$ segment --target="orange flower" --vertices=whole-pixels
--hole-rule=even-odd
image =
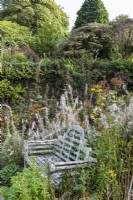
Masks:
[[[87,126],[86,125],[84,122],[81,124],[81,128],[82,126],[83,128]]]
[[[33,107],[35,113],[37,113],[41,111],[41,109],[39,105],[40,104],[34,104]]]
[[[95,116],[92,112],[92,114],[90,114],[90,117],[94,117]]]

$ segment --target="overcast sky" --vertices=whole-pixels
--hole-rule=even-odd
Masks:
[[[114,19],[114,18],[120,14],[128,14],[129,16],[129,17],[133,18],[133,0],[103,0],[103,2],[105,6],[108,11],[110,20]],[[62,9],[66,12],[69,18],[70,23],[70,27],[72,27],[76,18],[76,12],[78,11],[85,0],[55,0],[55,2],[59,5],[65,9]]]

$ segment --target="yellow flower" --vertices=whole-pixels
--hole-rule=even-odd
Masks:
[[[112,177],[116,177],[117,174],[116,174],[114,170],[109,170],[109,175]]]
[[[100,93],[104,90],[101,89],[99,89],[98,92]]]
[[[95,90],[95,88],[91,88],[91,92],[94,92]]]
[[[130,58],[129,61],[132,62],[133,62],[133,58]]]
[[[39,104],[35,103],[37,104],[34,104],[33,106],[35,109],[40,107]]]

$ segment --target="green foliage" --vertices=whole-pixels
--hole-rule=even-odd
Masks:
[[[123,23],[127,22],[131,20],[128,15],[124,15],[123,14],[119,15],[110,23],[116,26],[116,25],[125,24]]]
[[[100,81],[97,85],[93,87],[91,91],[97,93],[97,101],[92,114],[94,123],[93,124],[95,127],[95,132],[98,131],[98,137],[94,136],[94,134],[90,137],[88,141],[93,150],[93,157],[95,157],[97,161],[94,167],[89,169],[91,179],[90,181],[89,188],[96,192],[99,200],[110,199],[114,200],[121,199],[127,199],[129,188],[131,182],[132,176],[132,165],[133,153],[132,155],[133,141],[132,139],[133,135],[133,130],[131,125],[131,128],[127,121],[130,120],[130,124],[132,121],[131,116],[132,114],[130,112],[124,113],[125,117],[122,114],[122,109],[120,113],[118,110],[114,112],[109,110],[111,109],[110,105],[115,105],[120,109],[126,107],[127,109],[126,101],[123,100],[126,98],[124,95],[118,97],[117,92],[121,85],[124,79],[120,79],[119,75],[118,78],[114,78],[109,82],[114,83],[115,87],[115,91],[109,90],[109,84],[107,84],[107,81]],[[99,88],[101,88],[102,93],[98,92]],[[100,118],[104,113],[105,118],[101,117],[101,122]],[[105,120],[107,124],[104,124],[103,120]],[[131,103],[129,107],[132,107]],[[123,120],[122,123],[119,121]]]
[[[2,182],[6,185],[10,185],[10,181],[12,176],[15,176],[17,172],[21,170],[20,166],[15,164],[16,163],[12,163],[12,164],[7,165],[2,169],[0,171],[0,177],[2,178]]]
[[[22,88],[21,84],[20,84],[15,87],[12,86],[10,81],[6,79],[2,79],[4,80],[0,81],[0,98],[2,101],[11,100],[9,101],[16,103],[14,102],[18,102],[24,98],[20,95],[22,95],[26,92],[25,88]]]
[[[1,20],[5,19],[8,20],[15,22],[16,22],[21,25],[26,26],[34,30],[35,31],[37,31],[37,29],[43,26],[44,22],[48,22],[51,23],[51,27],[53,24],[57,24],[57,25],[62,31],[66,32],[68,28],[68,19],[66,15],[56,4],[53,0],[43,0],[39,1],[27,0],[22,0],[18,2],[19,1],[14,0],[9,4],[7,6],[2,12],[1,10]]]
[[[36,66],[37,64],[30,61],[27,61],[26,57],[23,54],[19,53],[18,53],[13,56],[8,55],[4,56],[3,61],[3,66],[2,71],[0,75],[1,79],[5,79],[17,81],[19,80],[30,79],[35,79],[34,77]]]
[[[48,56],[52,54],[53,54],[58,43],[60,41],[65,37],[67,36],[68,26],[68,19],[66,15],[56,4],[53,0],[47,1],[48,0],[36,1],[28,1],[22,0],[24,1],[10,1],[10,2],[4,10],[0,11],[1,13],[1,20],[5,20],[0,22],[0,32],[2,39],[1,46],[2,44],[2,49],[3,53],[5,47],[17,46],[21,48],[23,44],[24,45],[28,46],[30,44],[31,48],[41,57],[45,54]],[[28,30],[31,29],[31,31]]]
[[[22,173],[18,173],[17,176],[12,177],[11,183],[12,181],[12,186],[9,188],[1,188],[1,192],[5,200],[15,200],[13,199],[26,200],[54,200],[55,198],[55,197],[52,191],[54,189],[52,189],[53,187],[51,182],[50,179],[41,175],[40,169],[34,168],[32,171],[29,167],[28,169],[25,169]]]
[[[132,168],[132,153],[133,143],[132,141],[133,131],[129,132],[127,135],[125,127],[121,127],[113,126],[113,120],[109,119],[110,123],[110,127],[108,129],[104,129],[101,134],[101,135],[98,140],[94,142],[93,139],[91,144],[94,150],[96,151],[93,151],[94,155],[97,160],[97,163],[95,167],[90,171],[92,180],[90,182],[92,190],[96,192],[101,200],[106,199],[111,199],[115,200],[122,199],[126,199],[127,197],[128,185],[130,184]]]
[[[14,61],[15,62],[21,62],[19,63],[26,62],[27,61],[28,63],[26,56],[22,53],[20,52],[21,53],[16,53],[16,54],[12,56],[12,58]]]
[[[57,24],[53,23],[51,27],[51,23],[47,22],[45,22],[41,28],[38,28],[37,32],[31,40],[30,45],[33,50],[40,56],[42,57],[43,56],[46,54],[48,56],[52,55],[54,53],[58,43],[63,39],[65,35],[64,34],[60,29],[58,26],[58,22]]]
[[[4,50],[4,48],[11,45],[13,46],[17,46],[25,44],[28,44],[29,38],[30,40],[31,33],[27,27],[21,26],[14,22],[6,21],[0,21],[0,37],[2,38],[1,42],[2,50]]]
[[[114,45],[117,46],[114,43],[113,34],[112,29],[111,31],[111,26],[107,25],[100,24],[96,23],[90,23],[85,26],[78,28],[75,30],[73,30],[70,36],[64,43],[59,46],[59,49],[58,56],[62,56],[72,58],[78,58],[83,56],[88,56],[88,59],[95,58],[93,59],[101,58],[105,58],[112,59],[112,56],[114,53],[116,58],[117,56],[117,52],[114,52]]]
[[[14,129],[13,125],[9,122],[9,124],[6,124],[6,121],[3,128],[4,129],[3,131],[5,139],[4,144],[4,149],[2,149],[1,154],[1,161],[4,166],[8,165],[9,164],[14,163],[18,164],[23,165],[23,157],[22,153],[23,149],[23,141],[22,134],[20,134],[18,130]],[[8,113],[9,116],[12,117],[12,113]],[[12,112],[11,110],[10,112]]]
[[[133,79],[133,72],[132,74],[133,67],[133,63],[130,61],[128,60],[118,59],[114,61],[109,62],[111,61],[102,60],[100,61],[96,61],[94,64],[94,68],[98,70],[99,69],[100,69],[99,72],[100,72],[99,77],[101,79],[107,79],[107,80],[112,77],[113,77],[115,73],[122,71],[126,74],[132,79]]]
[[[133,19],[131,19],[126,15],[122,15],[118,16],[112,23],[111,22],[113,30],[114,34],[114,40],[116,44],[117,44],[119,48],[119,52],[121,56],[121,57],[126,58],[130,56],[132,54],[133,50],[133,41],[132,43],[133,39]]]
[[[120,72],[124,74],[125,74],[124,82],[131,87],[132,87],[133,74],[132,75],[133,67],[133,62],[127,60],[119,59],[114,61],[102,60],[97,60],[95,61],[91,59],[91,60],[86,56],[85,56],[81,58],[77,60],[77,59],[70,60],[66,59],[52,60],[47,61],[44,65],[44,68],[42,65],[42,71],[44,71],[45,76],[43,76],[41,80],[43,81],[43,77],[46,83],[50,82],[49,83],[52,87],[57,86],[57,90],[60,88],[64,87],[66,83],[68,83],[72,85],[74,89],[76,89],[81,97],[84,91],[85,86],[86,82],[89,85],[95,84],[99,81],[104,79],[105,80],[109,80],[114,77],[115,74]],[[52,84],[51,82],[52,79]]]
[[[66,88],[66,86],[68,83],[72,85],[75,90],[78,90],[79,94],[82,96],[85,84],[88,80],[88,82],[90,81],[89,76],[89,66],[85,66],[83,62],[82,63],[83,60],[78,61],[75,59],[76,60],[60,59],[53,59],[51,60],[44,60],[44,63],[42,63],[42,67],[41,68],[42,74],[40,78],[41,80],[41,85],[45,85],[48,84],[50,89],[49,92],[49,97],[52,95],[54,95],[54,97],[59,98],[62,93],[64,88]],[[88,65],[90,63],[91,66],[92,61],[88,61]],[[52,92],[52,90],[55,90],[54,94],[50,92]]]
[[[85,1],[78,12],[77,13],[77,18],[75,22],[74,28],[78,28],[82,26],[87,24],[88,23],[93,23],[95,22],[104,24],[105,22],[105,24],[109,22],[108,15],[106,8],[104,6],[103,2],[100,0],[85,0]]]
[[[90,85],[94,84],[99,81],[105,79],[109,80],[114,77],[114,74],[118,72],[123,71],[127,77],[125,80],[127,85],[128,83],[131,88],[132,84],[133,76],[132,72],[133,66],[133,62],[129,60],[118,59],[113,61],[103,60],[95,60],[91,59],[86,54],[79,59],[44,59],[42,60],[39,68],[39,83],[37,83],[42,96],[44,94],[44,90],[46,85],[48,84],[50,89],[48,96],[54,95],[54,96],[59,98],[60,94],[62,93],[62,89],[66,87],[66,84],[71,84],[74,89],[77,90],[80,96],[84,95],[84,88],[86,83]],[[11,101],[16,102],[21,100],[20,96],[25,97],[26,88],[23,87],[28,87],[33,90],[35,89],[36,81],[38,81],[36,78],[38,73],[38,64],[26,60],[25,56],[21,53],[17,53],[13,56],[9,55],[4,56],[3,61],[3,65],[2,72],[0,76],[2,80],[1,83],[2,88],[1,89],[1,98],[8,99]],[[55,89],[56,93],[52,93]],[[9,80],[4,82],[4,79]],[[23,86],[20,87],[20,82]],[[17,93],[15,96],[15,92]],[[42,86],[42,88],[39,87]]]
[[[64,193],[66,192],[68,199],[72,199],[75,200],[79,199],[86,200],[87,196],[87,190],[89,178],[88,170],[86,169],[85,171],[82,167],[82,164],[81,167],[77,168],[74,172],[70,173],[71,172],[66,172],[62,174],[62,177],[59,188],[60,193]],[[68,191],[68,195],[67,193]]]
[[[72,31],[68,39],[63,42],[59,47],[58,54],[56,55],[65,57],[74,58],[72,57],[78,58],[83,56],[87,54],[91,57],[91,56],[95,59],[100,58],[105,59],[114,60],[122,58],[128,58],[131,54],[132,56],[133,48],[133,20],[130,19],[126,17],[122,16],[117,19],[117,20],[112,22],[110,27],[110,25],[109,25],[94,23],[90,23],[76,29]]]
[[[41,80],[45,82],[50,83],[51,88],[52,87],[55,87],[62,90],[62,89],[66,82],[69,77],[67,76],[66,76],[68,69],[69,71],[68,67],[70,63],[71,62],[66,62],[68,61],[64,59],[58,60],[54,59],[52,60],[44,60],[44,63],[42,63],[42,71],[44,75]],[[51,81],[52,79],[52,83]]]

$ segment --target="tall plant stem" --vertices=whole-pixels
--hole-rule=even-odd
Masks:
[[[130,182],[128,191],[127,198],[124,200],[131,200],[131,199],[133,196],[132,197],[133,189],[133,172],[132,174],[131,181]]]

